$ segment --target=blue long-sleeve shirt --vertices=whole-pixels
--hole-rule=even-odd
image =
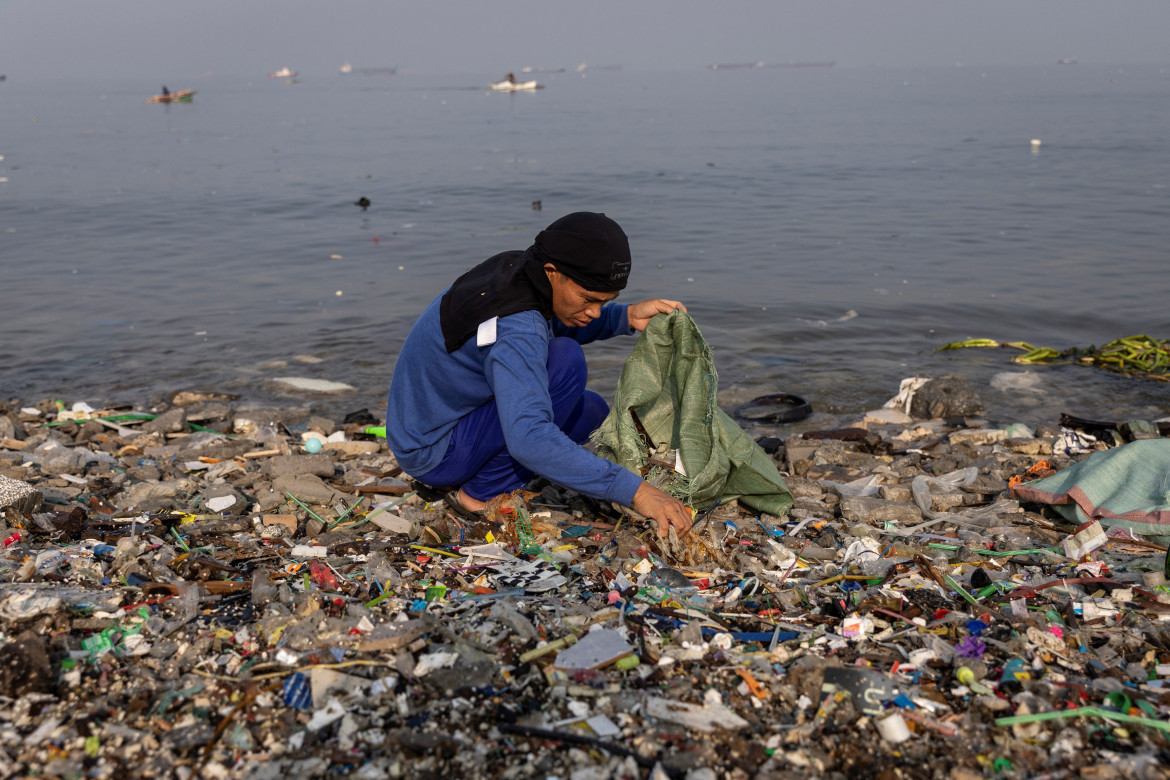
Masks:
[[[548,344],[552,337],[566,336],[582,344],[631,332],[626,305],[608,304],[602,307],[600,316],[583,328],[568,328],[555,319],[546,320],[535,309],[503,317],[497,321],[496,342],[480,348],[474,336],[451,354],[445,348],[439,313],[442,294],[427,307],[409,332],[396,364],[389,394],[386,425],[387,441],[400,466],[410,474],[425,474],[439,466],[447,450],[451,433],[460,419],[494,398],[509,453],[526,468],[554,482],[592,497],[630,505],[642,480],[635,473],[588,452],[563,433],[554,422],[547,372]]]

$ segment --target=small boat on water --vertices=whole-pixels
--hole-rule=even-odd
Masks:
[[[346,63],[338,69],[342,75],[395,75],[396,71],[396,67],[360,67],[356,68],[349,63]]]
[[[490,89],[494,91],[504,91],[508,92],[517,91],[529,91],[545,88],[535,80],[520,82],[503,80],[491,84]]]
[[[189,103],[191,102],[196,91],[188,89],[179,91],[172,93],[154,95],[147,99],[147,103],[172,103],[176,102]]]
[[[269,78],[293,78],[298,74],[294,71],[285,66],[283,66],[275,72],[267,74]]]

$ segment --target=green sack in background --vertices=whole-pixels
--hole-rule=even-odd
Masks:
[[[667,444],[670,450],[676,450],[687,477],[659,480],[651,469],[650,482],[701,510],[720,500],[736,499],[758,511],[780,517],[792,506],[793,498],[772,459],[716,404],[717,376],[710,348],[689,315],[678,311],[653,317],[625,363],[611,410],[593,438],[598,454],[641,475],[648,462],[648,448],[630,412],[631,406],[654,445]]]

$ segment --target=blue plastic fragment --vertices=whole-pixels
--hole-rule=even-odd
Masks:
[[[311,688],[308,678],[302,672],[296,672],[285,680],[282,686],[282,698],[287,705],[296,709],[307,710],[311,708]]]
[[[917,705],[905,694],[901,693],[890,701],[890,704],[903,708],[910,709],[916,708]]]
[[[966,622],[966,627],[972,636],[978,636],[988,628],[988,624],[980,620],[974,619]]]
[[[711,627],[704,626],[701,629],[703,637],[708,638],[720,633],[726,633],[730,635],[733,640],[740,642],[771,642],[774,635],[772,632],[730,632],[720,631]],[[779,632],[776,636],[779,642],[787,641],[798,638],[801,635],[797,632]]]
[[[760,517],[756,515],[755,519],[758,525],[769,535],[777,538],[785,535],[784,531],[778,527],[771,527],[764,523]]]

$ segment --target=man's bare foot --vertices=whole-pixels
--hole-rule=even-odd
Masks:
[[[487,506],[486,502],[480,501],[469,496],[461,487],[457,496],[461,506],[470,511],[481,511]]]

